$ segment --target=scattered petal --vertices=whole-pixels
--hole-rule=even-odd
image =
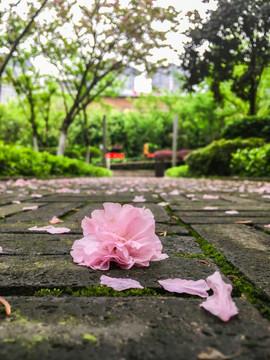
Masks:
[[[4,253],[3,252],[3,249],[0,245],[0,254]]]
[[[6,315],[9,316],[11,315],[11,307],[7,300],[6,300],[2,297],[0,297],[0,302],[3,306],[4,304]]]
[[[217,195],[207,194],[204,194],[203,197],[204,200],[215,200],[221,198]]]
[[[100,279],[101,281],[100,280],[101,285],[105,285],[112,288],[117,291],[122,291],[128,289],[134,288],[143,289],[143,286],[137,281],[132,279],[126,278],[113,278],[108,276],[102,275]]]
[[[264,228],[270,229],[270,224],[266,224],[265,226],[264,224]]]
[[[15,204],[21,204],[21,201],[17,200],[13,200],[12,203]]]
[[[212,211],[218,210],[218,207],[212,206],[205,206],[203,209],[203,210]]]
[[[205,350],[198,354],[197,360],[223,360],[230,359],[233,357],[227,356],[225,355],[216,349],[209,347],[208,346]]]
[[[23,209],[23,211],[36,210],[38,209],[38,205],[33,205],[35,206],[29,206],[23,207],[22,211]]]
[[[67,233],[71,231],[72,230],[66,227],[55,227],[51,225],[47,225],[49,226],[47,226],[39,227],[35,226],[27,229],[31,231],[47,232],[51,234],[60,234]]]
[[[251,224],[254,222],[251,220],[239,220],[234,222],[236,223],[234,224]]]
[[[228,210],[224,212],[229,215],[235,215],[240,213],[236,210]]]
[[[135,196],[132,201],[135,202],[145,202],[146,200],[143,195],[141,196]]]
[[[192,295],[196,295],[204,298],[208,297],[207,289],[208,290],[210,289],[208,285],[205,280],[199,280],[195,281],[191,280],[187,280],[178,278],[173,278],[175,279],[158,280],[159,284],[166,290],[170,292],[183,293],[191,294]]]
[[[61,223],[64,221],[55,216],[53,216],[51,220],[48,222],[53,225],[60,223]]]
[[[43,195],[35,193],[31,194],[31,197],[34,198],[39,198],[43,197]]]
[[[168,194],[171,195],[179,195],[180,194],[179,190],[176,189],[172,191]]]
[[[169,205],[169,203],[167,202],[161,202],[156,205],[158,205],[164,207]]]
[[[218,317],[222,320],[226,322],[233,316],[238,314],[238,310],[231,296],[232,288],[231,284],[226,284],[222,279],[220,274],[217,270],[213,275],[209,276],[206,280],[208,285],[213,291],[213,295],[208,297],[205,302],[199,305],[214,315]]]

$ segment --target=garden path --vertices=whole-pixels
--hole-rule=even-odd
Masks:
[[[270,359],[270,225],[270,183],[262,182],[182,179],[126,178],[85,179],[43,180],[19,180],[0,183],[0,245],[2,249],[0,256],[0,295],[5,296],[12,306],[12,315],[7,319],[0,308],[0,359],[7,359],[123,359],[179,359]],[[105,201],[127,203],[150,208],[155,215],[156,230],[170,259],[150,264],[150,268],[125,270],[114,268],[104,273],[114,277],[130,277],[141,282],[145,289],[118,293],[99,286],[101,272],[74,265],[69,254],[73,241],[81,236],[81,220],[93,210],[102,206]],[[200,308],[201,299],[192,296],[167,293],[160,288],[157,280],[175,277],[190,279],[204,279],[218,268],[226,280],[234,285],[233,295],[240,312],[238,316],[225,323]],[[34,233],[27,229],[33,226],[45,226],[53,216],[58,216],[71,231],[67,234],[52,235],[44,232]],[[142,203],[132,203],[134,195],[144,195],[146,201]],[[34,206],[38,206],[36,210],[23,210]]]

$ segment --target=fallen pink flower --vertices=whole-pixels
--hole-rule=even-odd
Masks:
[[[179,278],[173,278],[175,279],[158,280],[159,284],[166,290],[170,292],[183,293],[191,294],[192,295],[196,295],[204,298],[208,297],[207,289],[208,290],[210,289],[205,280],[197,280],[197,281],[181,279]]]
[[[89,267],[93,269],[108,270],[111,262],[118,264],[122,269],[129,269],[134,266],[145,267],[150,265],[150,261],[157,261],[162,260],[168,257],[167,255],[162,253],[162,246],[161,242],[155,233],[155,221],[152,212],[148,209],[135,207],[131,205],[123,205],[116,203],[103,203],[104,210],[97,210],[93,211],[90,218],[86,217],[82,220],[83,238],[75,241],[72,247],[71,254],[74,262],[80,265]]]
[[[38,209],[38,205],[33,205],[35,206],[29,206],[23,207],[22,211],[23,209],[23,211],[36,210]]]
[[[199,305],[225,322],[229,320],[233,316],[237,315],[239,311],[231,297],[232,287],[230,284],[226,284],[222,279],[220,274],[217,270],[215,273],[207,278],[206,281],[209,286],[213,291],[213,295],[207,298],[206,301]]]
[[[47,226],[39,227],[35,226],[27,229],[31,231],[35,231],[46,232],[52,234],[60,234],[67,233],[71,231],[72,230],[66,227],[55,227],[51,225],[49,225]]]
[[[12,203],[15,204],[21,204],[21,201],[17,200],[13,200]]]
[[[64,221],[55,216],[54,215],[50,221],[49,219],[49,223],[53,225],[60,223],[61,223]]]
[[[100,283],[101,285],[105,285],[112,288],[117,291],[122,291],[128,289],[134,288],[143,289],[143,286],[137,281],[132,279],[126,278],[113,278],[108,276],[102,275],[100,279],[101,280]]]
[[[3,306],[4,304],[6,315],[9,316],[11,315],[11,307],[7,300],[6,300],[2,297],[0,297],[0,302]]]
[[[144,202],[147,200],[143,197],[145,196],[135,196],[132,201],[135,202]]]

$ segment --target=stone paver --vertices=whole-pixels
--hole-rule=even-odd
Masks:
[[[3,251],[0,255],[0,295],[6,296],[12,306],[12,317],[6,318],[0,308],[0,359],[6,359],[104,359],[202,359],[204,352],[212,348],[224,355],[217,359],[270,359],[270,274],[269,270],[270,248],[270,231],[264,226],[270,223],[270,183],[196,179],[174,180],[173,179],[136,178],[89,179],[56,179],[44,181],[35,180],[0,182],[0,245]],[[104,273],[75,265],[69,254],[73,241],[81,237],[81,220],[95,209],[101,208],[104,201],[126,203],[151,209],[156,219],[156,230],[170,259],[150,264],[150,268],[135,268],[127,271],[114,267]],[[218,269],[228,281],[233,281],[235,298],[241,314],[225,324],[199,307],[201,300],[192,296],[165,293],[156,280],[177,277],[192,279],[205,278]],[[135,297],[130,293],[114,293],[98,287],[101,274],[117,277],[130,277],[140,281],[147,290],[136,293]],[[28,227],[48,225],[51,216],[59,216],[63,221],[62,225],[72,228],[69,234],[54,235],[29,232]],[[143,195],[146,201],[142,203],[132,203],[134,195]],[[23,211],[23,207],[39,205],[37,210]],[[249,284],[249,292],[238,284],[242,281]],[[220,252],[227,261],[227,265],[218,260]],[[229,210],[237,210],[239,214],[225,214]],[[207,249],[208,245],[211,249],[211,257]]]

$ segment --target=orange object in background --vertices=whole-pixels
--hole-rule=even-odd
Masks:
[[[109,152],[105,154],[105,158],[110,159],[123,159],[125,158],[125,154],[123,153],[113,152]]]
[[[147,143],[145,143],[143,147],[143,155],[148,157],[149,153],[149,144]]]

